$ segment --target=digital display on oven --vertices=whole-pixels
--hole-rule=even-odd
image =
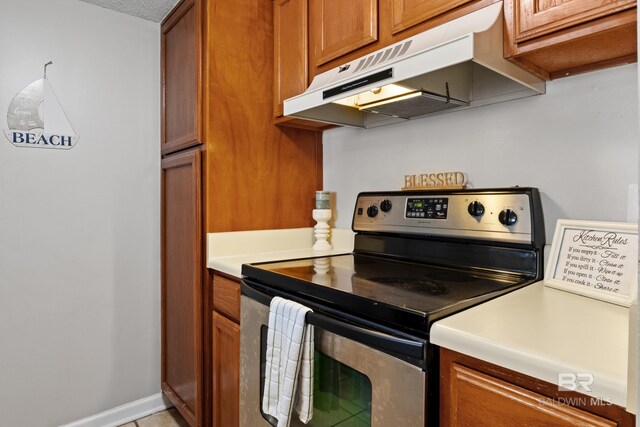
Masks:
[[[408,198],[407,201],[405,213],[405,218],[447,219],[448,198]]]

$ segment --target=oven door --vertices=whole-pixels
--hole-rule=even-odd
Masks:
[[[338,320],[334,317],[310,312],[306,320],[315,326],[314,397],[313,417],[307,426],[371,426],[375,427],[392,426],[426,426],[427,374],[422,369],[375,348],[402,354],[413,357],[424,353],[425,341],[412,341]],[[264,382],[266,343],[270,301],[273,296],[243,283],[243,294],[241,298],[240,407],[240,427],[248,427],[276,425],[277,421],[262,412],[261,405]],[[303,426],[294,410],[291,417],[291,426]]]

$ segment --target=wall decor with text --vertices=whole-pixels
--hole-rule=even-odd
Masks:
[[[545,285],[621,305],[626,306],[633,304],[637,297],[638,245],[638,224],[613,222],[562,220],[557,222],[545,277]]]
[[[462,189],[467,187],[467,176],[462,172],[457,171],[454,172],[424,173],[420,174],[404,175],[404,185],[400,190],[450,189]]]
[[[53,64],[50,62],[44,65],[44,77],[34,81],[19,91],[10,103],[7,114],[8,129],[4,129],[5,136],[15,147],[24,147],[68,150],[76,145],[78,138],[65,113],[51,85],[46,77],[46,66]]]

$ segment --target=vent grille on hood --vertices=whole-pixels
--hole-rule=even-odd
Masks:
[[[405,42],[370,55],[360,60],[357,67],[353,70],[352,75],[360,71],[364,71],[379,64],[382,65],[396,58],[399,58],[405,55],[412,43],[412,39]]]
[[[284,102],[284,115],[328,123],[366,128],[399,122],[443,111],[453,111],[545,93],[546,82],[503,58],[503,3],[498,2],[486,7],[318,75],[305,92]]]

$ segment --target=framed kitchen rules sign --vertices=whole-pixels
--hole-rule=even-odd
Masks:
[[[549,262],[545,276],[545,285],[621,305],[628,306],[632,304],[637,296],[638,246],[638,228],[636,224],[611,222],[565,220],[558,220],[550,253]]]

